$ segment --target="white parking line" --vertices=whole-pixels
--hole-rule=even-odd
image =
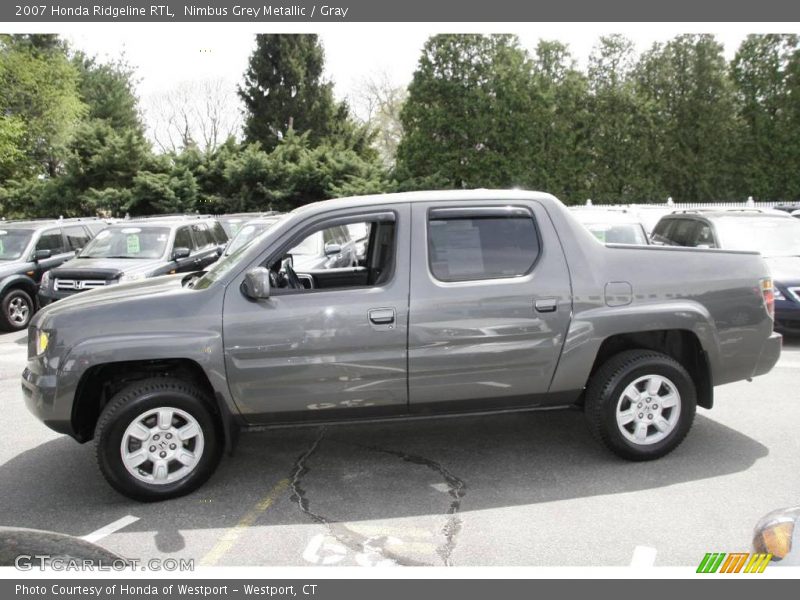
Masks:
[[[654,566],[657,552],[655,548],[644,546],[636,546],[633,553],[630,566],[635,568],[650,567]]]
[[[138,517],[128,515],[103,527],[81,538],[86,541],[93,543],[139,520]]]
[[[800,362],[784,360],[780,360],[776,365],[777,368],[800,368]]]

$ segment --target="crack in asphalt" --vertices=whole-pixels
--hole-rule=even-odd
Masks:
[[[437,553],[446,566],[452,566],[452,554],[456,546],[456,539],[461,529],[462,523],[459,513],[462,500],[466,493],[466,484],[441,464],[428,458],[399,451],[381,448],[377,446],[363,446],[371,450],[392,455],[411,463],[426,466],[440,475],[448,486],[448,493],[451,497],[451,502],[447,512],[448,518],[441,531],[445,538],[445,542],[437,548]]]
[[[309,459],[318,449],[325,435],[326,428],[322,427],[314,441],[304,453],[299,456],[293,467],[290,478],[291,500],[295,502],[303,513],[307,515],[311,520],[326,527],[332,537],[355,553],[374,552],[384,558],[402,566],[432,566],[425,563],[412,560],[398,555],[386,547],[390,539],[386,536],[376,536],[370,537],[362,535],[350,529],[343,524],[311,510],[306,490],[301,485],[303,479],[310,470],[307,464]]]

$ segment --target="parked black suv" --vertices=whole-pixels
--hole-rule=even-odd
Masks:
[[[36,299],[37,289],[43,274],[67,261],[99,231],[107,226],[107,222],[99,219],[61,219],[57,220],[8,221],[0,222],[0,304],[2,311],[0,318],[0,328],[8,331],[23,330],[37,309]]]
[[[160,275],[202,270],[217,260],[229,239],[219,222],[213,218],[202,216],[170,216],[121,221],[104,229],[72,259],[52,271],[42,278],[39,293],[39,301],[42,306],[75,293],[122,282],[128,282]]]

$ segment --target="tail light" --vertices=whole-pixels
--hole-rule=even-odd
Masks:
[[[766,278],[761,280],[761,290],[766,310],[771,318],[774,320],[775,314],[775,292],[771,278]]]

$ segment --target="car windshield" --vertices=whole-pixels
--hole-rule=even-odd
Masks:
[[[647,245],[647,240],[641,226],[636,223],[597,223],[584,223],[585,227],[602,243],[606,243],[640,245]]]
[[[166,227],[140,226],[109,227],[98,233],[84,248],[77,257],[82,259],[95,258],[117,258],[130,259],[159,258],[163,256],[169,239],[170,228]]]
[[[0,229],[0,260],[14,260],[19,258],[27,247],[34,231],[25,229]]]
[[[229,244],[225,251],[226,256],[231,254],[250,243],[256,237],[274,225],[276,221],[261,221],[251,222],[240,228]]]
[[[800,256],[800,222],[790,218],[759,218],[723,217],[718,220],[716,226],[721,248],[732,250],[758,251],[764,256],[768,257],[791,256]]]

